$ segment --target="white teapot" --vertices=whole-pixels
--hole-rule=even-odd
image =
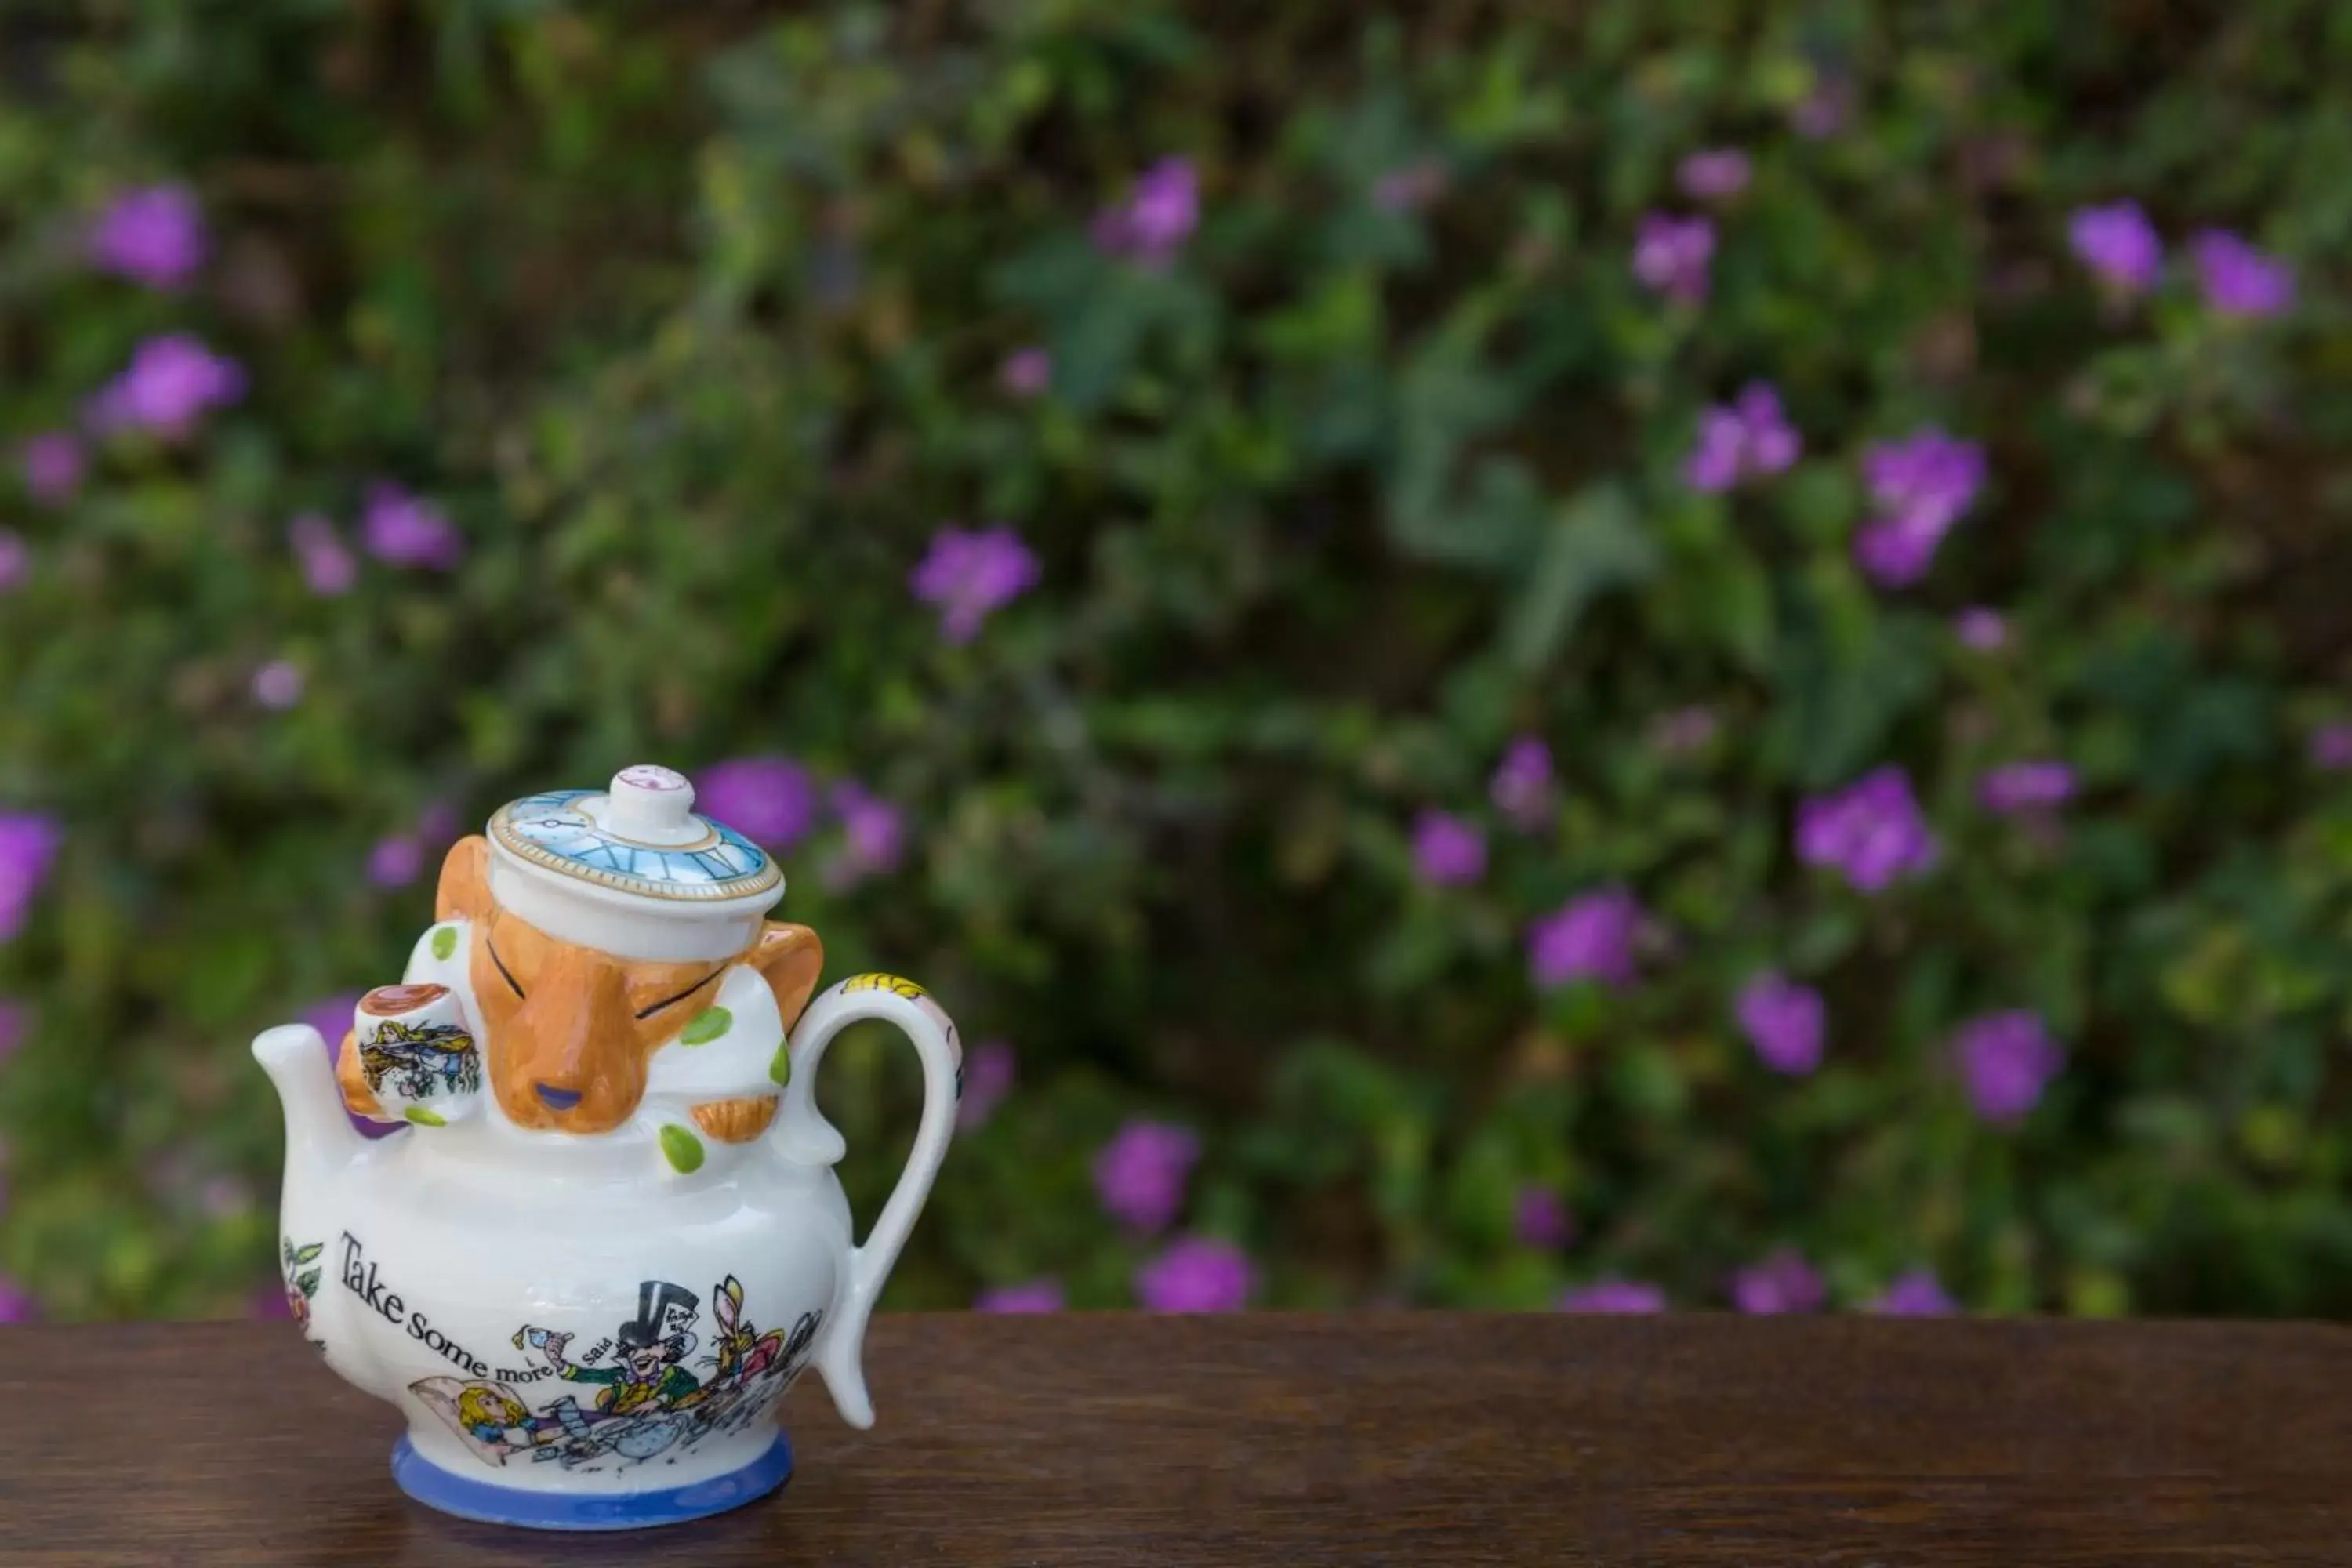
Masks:
[[[310,1026],[271,1028],[252,1047],[280,1095],[288,1131],[280,1254],[295,1316],[335,1373],[400,1408],[408,1423],[392,1459],[397,1484],[423,1503],[468,1518],[553,1529],[620,1529],[698,1517],[753,1500],[783,1482],[793,1459],[773,1412],[786,1386],[813,1363],[848,1423],[872,1424],[860,1352],[870,1310],[926,1198],[950,1141],[961,1084],[961,1045],[949,1017],[913,983],[877,973],[845,980],[812,1002],[823,955],[813,931],[763,918],[784,892],[775,862],[741,835],[693,813],[689,782],[664,767],[624,769],[606,791],[559,790],[512,802],[448,853],[438,885],[437,921],[415,945],[402,985],[369,994],[333,1061]],[[812,1100],[820,1058],[845,1024],[885,1019],[911,1038],[924,1065],[925,1105],[907,1168],[862,1247],[833,1168],[845,1145]],[[409,1126],[371,1142],[346,1121],[345,1110]]]

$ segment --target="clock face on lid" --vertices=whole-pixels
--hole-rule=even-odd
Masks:
[[[702,902],[746,898],[777,888],[782,872],[768,854],[740,833],[690,812],[693,792],[681,776],[666,770],[643,765],[624,771],[609,791],[563,790],[530,795],[501,808],[489,822],[489,836],[500,847],[541,868],[624,892],[656,900]]]

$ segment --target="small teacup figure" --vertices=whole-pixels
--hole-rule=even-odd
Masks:
[[[480,1057],[463,1020],[457,997],[448,987],[432,983],[383,986],[366,994],[357,1005],[353,1028],[362,1077],[386,1119],[398,1118],[426,1126],[440,1126],[461,1119],[474,1110],[481,1087]]]

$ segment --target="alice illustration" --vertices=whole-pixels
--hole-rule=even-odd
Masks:
[[[447,1092],[473,1092],[480,1088],[480,1059],[471,1036],[453,1024],[414,1026],[402,1020],[385,1019],[375,1025],[373,1037],[359,1046],[363,1077],[371,1091],[383,1093],[389,1079],[399,1093],[418,1100],[432,1096],[436,1084]]]
[[[553,1416],[532,1416],[518,1392],[503,1384],[486,1381],[464,1381],[447,1375],[423,1379],[410,1385],[412,1392],[454,1428],[476,1454],[490,1464],[502,1465],[516,1453],[528,1452],[562,1442],[569,1435]]]
[[[711,1289],[711,1351],[699,1359],[708,1377],[700,1380],[686,1364],[699,1342],[694,1330],[702,1300],[691,1290],[667,1281],[642,1282],[636,1316],[618,1326],[611,1339],[611,1365],[585,1366],[570,1358],[572,1333],[526,1324],[511,1336],[516,1348],[534,1352],[559,1380],[597,1388],[593,1405],[585,1407],[569,1393],[534,1413],[522,1394],[506,1382],[434,1376],[409,1385],[484,1462],[502,1466],[518,1454],[571,1468],[640,1462],[713,1433],[740,1430],[763,1412],[804,1363],[822,1320],[821,1312],[804,1312],[787,1333],[760,1331],[744,1314],[744,1286],[730,1273]],[[601,1342],[586,1358],[601,1360],[606,1350]]]

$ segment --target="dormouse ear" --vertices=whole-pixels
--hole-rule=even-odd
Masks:
[[[488,881],[489,846],[482,835],[470,835],[457,841],[447,853],[441,870],[436,895],[436,921],[461,919],[478,921],[486,918],[492,908]]]
[[[758,942],[742,960],[761,973],[774,994],[784,1028],[789,1030],[798,1018],[818,982],[823,964],[823,947],[817,934],[806,926],[772,921],[765,925]]]

